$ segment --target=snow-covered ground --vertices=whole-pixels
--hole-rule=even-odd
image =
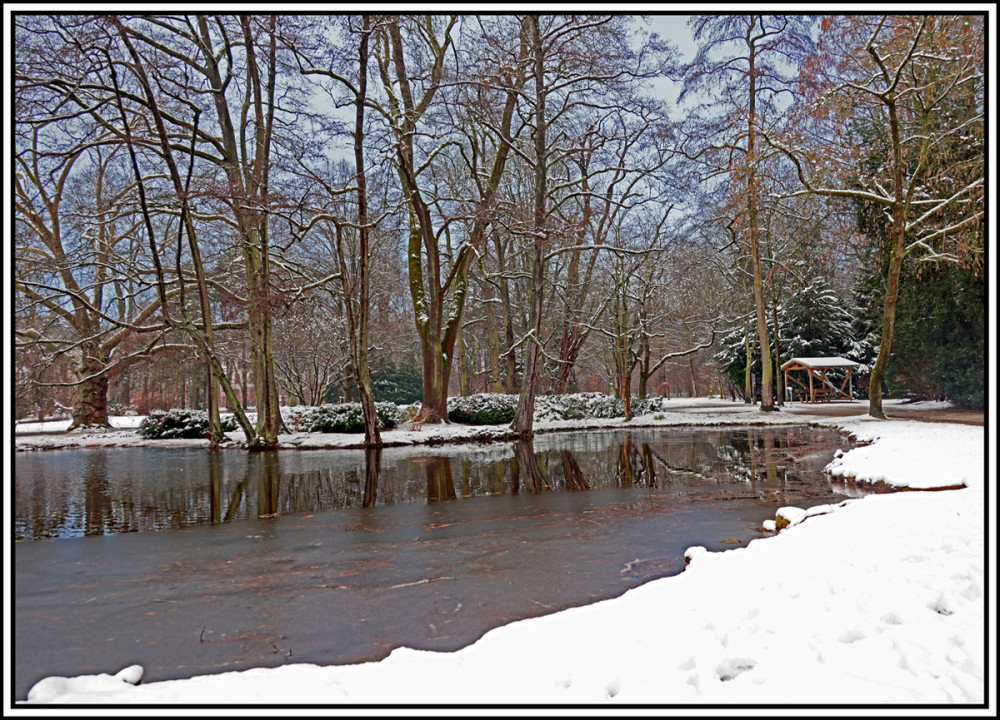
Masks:
[[[758,406],[714,398],[675,398],[663,401],[663,411],[635,417],[627,426],[621,418],[580,420],[536,421],[534,427],[538,434],[552,431],[608,428],[689,425],[800,424],[814,419],[810,413],[810,405],[797,403],[788,405],[784,411],[771,414],[760,414]],[[109,430],[83,428],[67,433],[70,420],[24,423],[15,425],[14,445],[17,450],[112,446],[124,447],[147,446],[163,447],[180,446],[208,446],[208,441],[199,439],[144,439],[136,431],[145,416],[111,416]],[[444,442],[487,441],[506,437],[507,426],[476,426],[453,423],[438,425],[426,425],[414,429],[398,428],[380,433],[385,446],[423,445]],[[348,434],[294,432],[278,436],[279,448],[357,448],[363,446],[363,436],[358,433]],[[907,409],[947,409],[948,403],[907,403]],[[226,433],[230,447],[239,447],[244,443],[241,430]],[[887,400],[883,405],[888,410],[904,406],[903,400]],[[859,413],[867,411],[867,401],[856,401],[853,405]]]
[[[15,434],[56,433],[63,433],[67,431],[71,423],[70,419],[39,422],[18,422],[15,426]],[[132,416],[113,416],[108,419],[113,430],[133,430],[137,429],[146,416],[136,415]]]
[[[659,419],[640,418],[643,424],[704,424],[807,421],[839,428],[866,444],[835,457],[829,468],[835,475],[914,488],[966,486],[958,490],[870,495],[810,512],[785,507],[777,514],[793,523],[773,537],[753,541],[747,547],[719,552],[689,551],[690,565],[680,575],[651,582],[614,599],[500,627],[460,651],[447,654],[399,648],[383,661],[351,666],[294,665],[135,685],[142,668],[108,668],[108,675],[42,679],[29,693],[30,703],[169,704],[433,704],[650,704],[983,705],[971,713],[995,716],[995,682],[986,688],[987,667],[995,669],[995,638],[985,636],[987,616],[995,630],[995,572],[986,582],[986,541],[995,549],[995,512],[987,509],[987,478],[996,478],[995,447],[991,439],[987,474],[987,440],[983,427],[910,421],[811,417],[800,412],[763,417],[754,408],[722,402],[680,400]],[[393,433],[450,438],[484,430],[452,427]],[[282,437],[283,445],[307,444],[309,436]],[[614,426],[621,421],[598,421],[587,426]]]

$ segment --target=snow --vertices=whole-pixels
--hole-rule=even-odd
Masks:
[[[975,484],[982,474],[982,469],[955,462],[954,455],[965,447],[968,429],[962,426],[939,423],[915,423],[911,421],[890,420],[886,421],[859,421],[850,431],[860,442],[877,442],[873,445],[857,448],[833,460],[827,468],[834,477],[853,477],[858,481],[924,489]],[[951,451],[937,454],[921,452],[921,448],[935,446],[947,448]],[[981,446],[985,446],[985,430],[978,428],[972,433]]]
[[[66,419],[42,422],[18,422],[15,427],[15,432],[19,434],[44,433],[57,433],[66,432],[71,424],[71,419]],[[112,429],[137,429],[146,416],[109,416],[109,423]]]
[[[781,368],[782,370],[791,365],[797,363],[804,366],[814,368],[827,368],[854,367],[859,365],[859,363],[840,357],[795,357],[782,364]]]
[[[695,424],[746,423],[749,417],[770,423],[805,422],[835,427],[866,444],[838,454],[828,466],[835,475],[897,486],[928,489],[963,485],[963,489],[869,495],[815,508],[783,508],[776,514],[794,523],[744,547],[715,552],[690,547],[685,572],[640,586],[617,598],[499,627],[458,652],[440,653],[400,648],[380,662],[343,666],[289,665],[135,685],[139,669],[127,668],[118,674],[44,679],[29,692],[29,703],[104,704],[386,704],[597,704],[601,705],[756,704],[894,705],[965,704],[995,707],[995,685],[986,694],[986,658],[995,668],[995,637],[985,637],[987,611],[995,629],[995,575],[985,584],[986,477],[995,477],[995,446],[991,444],[990,473],[986,474],[986,438],[983,427],[867,418],[826,418],[799,413],[751,414],[740,404],[679,399],[665,402],[664,419],[636,418],[650,424]],[[484,428],[424,427],[420,432],[391,431],[386,436],[462,437]],[[576,426],[622,427],[621,421],[577,422]],[[995,548],[995,521],[991,503],[989,538]]]
[[[662,409],[643,415],[636,415],[630,423],[625,423],[623,418],[593,418],[585,420],[536,420],[534,427],[536,434],[565,430],[599,429],[696,425],[735,425],[758,424],[777,425],[800,424],[805,421],[798,412],[763,414],[753,405],[708,398],[677,398],[662,401]],[[61,435],[70,422],[17,425],[14,440],[16,450],[32,450],[79,447],[141,447],[208,446],[208,439],[144,439],[135,430],[144,417],[110,417],[111,430],[88,428]],[[510,432],[505,424],[477,426],[454,423],[435,425],[424,425],[409,429],[402,426],[379,433],[386,447],[472,441],[477,442],[507,439]],[[363,435],[359,433],[319,433],[293,432],[278,436],[278,448],[359,448],[363,446]],[[245,438],[239,430],[226,433],[230,447],[241,447]],[[537,414],[542,417],[545,411],[544,403]]]

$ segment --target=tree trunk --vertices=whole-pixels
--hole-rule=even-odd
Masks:
[[[531,310],[531,336],[526,344],[524,368],[521,390],[518,404],[511,427],[516,434],[529,437],[533,431],[533,414],[538,381],[538,368],[540,353],[540,343],[543,290],[543,259],[540,239],[533,242],[531,253],[532,259],[533,294]]]
[[[446,366],[450,371],[450,364],[440,351],[440,341],[435,341],[437,334],[429,326],[427,330],[431,337],[421,342],[422,355],[423,387],[421,417],[424,422],[432,423],[447,422],[447,379],[450,374],[445,372]]]
[[[359,233],[358,268],[360,288],[360,297],[358,301],[357,336],[355,332],[353,313],[349,313],[353,363],[364,420],[366,447],[381,447],[382,443],[378,427],[377,414],[372,392],[368,358],[370,303],[370,279],[369,272],[370,260],[366,173],[364,165],[364,118],[367,87],[368,46],[370,30],[370,18],[366,14],[363,18],[363,32],[359,45],[359,76],[358,91],[355,98],[356,119],[354,137],[354,150],[356,170]],[[341,275],[346,283],[345,269],[341,253]],[[345,294],[345,299],[349,305],[351,301]],[[338,252],[342,251],[338,240]]]
[[[121,375],[120,392],[120,401],[124,409],[129,409],[131,405],[131,375],[126,371]]]
[[[751,42],[749,58],[749,72],[750,84],[747,161],[748,165],[748,210],[751,246],[751,258],[753,273],[753,285],[756,314],[756,321],[762,364],[761,411],[775,411],[770,349],[764,305],[762,272],[760,254],[760,244],[757,201],[756,159],[755,153],[756,97],[756,82],[755,47]]]
[[[508,281],[506,277],[506,263],[504,249],[500,238],[496,235],[495,244],[497,249],[498,267],[504,335],[507,348],[505,355],[505,361],[503,381],[504,392],[508,394],[518,393],[520,389],[518,378],[513,322]]]
[[[687,356],[688,369],[691,383],[692,398],[698,397],[698,392],[693,360],[693,352]],[[690,331],[687,325],[684,328],[684,336],[686,347],[691,347]]]
[[[273,350],[271,340],[271,322],[268,272],[263,258],[264,252],[258,251],[258,243],[262,242],[257,231],[253,229],[243,242],[248,279],[248,313],[247,328],[250,341],[252,370],[257,406],[256,433],[263,447],[275,447],[281,426],[277,384],[274,373]]]
[[[543,247],[546,237],[547,164],[544,70],[544,53],[541,43],[538,19],[536,15],[529,18],[531,27],[531,42],[534,58],[535,90],[535,167],[535,178],[533,220],[533,238],[530,254],[532,262],[532,295],[530,336],[526,347],[522,389],[511,429],[521,437],[530,437],[533,431],[533,416],[538,377],[538,364],[540,353],[542,309],[544,286],[544,262]]]
[[[107,358],[99,357],[97,349],[92,346],[84,345],[82,349],[83,355],[75,371],[79,382],[72,412],[72,422],[69,429],[94,425],[108,428],[107,407],[108,377],[106,370]]]
[[[627,350],[624,359],[626,366],[622,375],[621,399],[623,404],[624,418],[626,422],[632,421],[633,415],[631,401],[631,380],[632,374],[635,364],[629,361]]]
[[[464,340],[464,333],[460,327],[456,333],[456,348],[458,360],[460,395],[465,396],[471,394],[471,377],[472,373],[469,363],[466,346]]]
[[[893,212],[892,241],[880,347],[878,355],[870,377],[869,397],[870,401],[869,415],[876,418],[885,419],[882,403],[882,384],[886,374],[892,350],[899,280],[903,256],[905,228],[904,219],[903,176],[902,153],[896,106],[894,101],[887,101],[893,154],[894,197]]]
[[[557,394],[564,394],[568,392],[575,376],[575,367],[581,350],[589,334],[589,330],[581,330],[577,328],[565,328],[560,350],[560,361],[555,390]]]
[[[498,330],[496,326],[496,315],[493,302],[486,304],[486,310],[488,322],[488,346],[490,362],[489,366],[490,370],[487,387],[487,392],[501,392],[503,389],[500,364],[500,360]]]
[[[772,293],[772,318],[774,338],[774,346],[775,350],[774,359],[774,363],[775,373],[777,377],[777,401],[779,405],[784,405],[785,399],[784,377],[780,370],[781,363],[780,342],[780,338],[778,318],[778,302],[776,297]]]
[[[755,402],[753,397],[752,388],[752,348],[750,340],[750,332],[749,327],[745,324],[745,357],[746,355],[745,370],[744,402],[749,404]]]
[[[638,398],[642,400],[646,399],[648,392],[648,381],[651,374],[649,370],[651,359],[651,354],[648,339],[644,334],[640,351],[640,358],[638,368],[639,373],[638,386]]]

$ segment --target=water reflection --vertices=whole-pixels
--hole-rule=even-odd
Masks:
[[[563,473],[566,490],[575,491],[586,490],[590,487],[586,480],[578,462],[572,452],[564,450],[560,451],[563,468]]]
[[[278,495],[280,480],[278,461],[278,455],[276,451],[255,452],[251,456],[251,472],[256,476],[257,484],[257,517],[270,517],[278,514],[279,510]]]
[[[610,431],[539,436],[532,442],[479,446],[458,446],[415,449],[395,448],[348,451],[287,451],[248,453],[230,450],[130,448],[73,450],[18,455],[15,475],[16,539],[32,539],[154,530],[351,507],[366,508],[408,502],[439,503],[486,495],[533,495],[561,491],[578,492],[614,488],[772,501],[794,504],[811,495],[832,493],[822,469],[836,450],[850,444],[831,430],[799,427],[774,429]]]
[[[518,473],[518,484],[523,480],[525,491],[531,493],[541,492],[543,488],[548,486],[543,477],[538,458],[535,453],[533,443],[529,441],[519,441],[514,444],[514,460]],[[518,486],[512,484],[512,492],[518,492]]]
[[[381,467],[381,448],[368,448],[365,453],[365,465],[366,469],[365,478],[365,486],[362,501],[362,507],[372,507],[375,503],[377,492],[378,479]]]
[[[216,524],[221,521],[221,481],[222,475],[220,451],[215,449],[209,451],[209,471],[210,493],[210,511],[211,523]]]

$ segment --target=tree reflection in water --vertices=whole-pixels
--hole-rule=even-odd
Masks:
[[[380,447],[371,447],[366,449],[365,454],[365,485],[362,500],[362,507],[373,507],[376,499],[378,482],[381,466],[381,455],[382,451]]]
[[[534,451],[533,443],[529,440],[520,440],[514,443],[514,454],[520,472],[524,474],[525,490],[531,493],[540,493],[546,484],[539,467],[538,459]]]
[[[221,464],[220,450],[212,448],[209,452],[209,482],[210,512],[211,524],[217,524],[221,522],[222,469]]]
[[[836,450],[851,444],[832,431],[816,428],[743,428],[706,430],[634,430],[542,436],[504,446],[465,446],[437,448],[415,456],[405,449],[256,452],[117,448],[19,456],[16,468],[16,539],[21,540],[163,529],[344,508],[377,506],[413,502],[439,502],[490,495],[508,495],[618,488],[669,490],[671,494],[691,492],[795,504],[822,493],[827,503],[832,489],[822,469]]]
[[[278,498],[280,479],[278,456],[276,450],[250,453],[250,473],[256,475],[257,481],[257,517],[270,517],[279,513]]]
[[[450,460],[446,457],[437,456],[421,458],[419,462],[423,465],[426,481],[428,502],[455,499],[456,495],[451,470]]]
[[[565,484],[566,489],[572,491],[586,490],[590,488],[576,459],[572,452],[565,450],[560,451],[563,468]]]

